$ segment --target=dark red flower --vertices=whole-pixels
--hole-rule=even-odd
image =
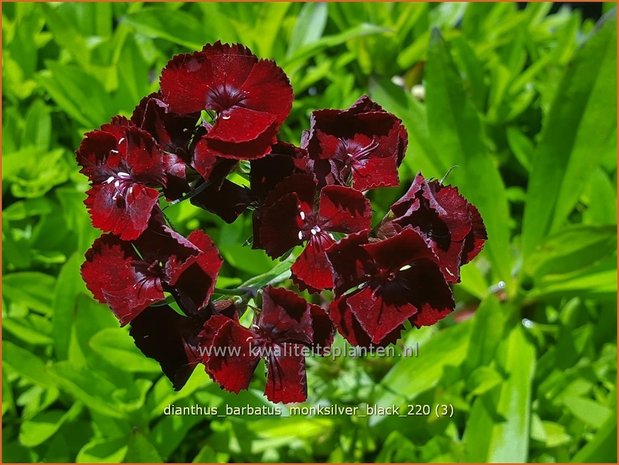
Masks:
[[[330,306],[330,315],[340,331],[352,344],[367,345],[383,345],[396,339],[403,324],[408,319],[417,327],[434,324],[454,309],[454,303],[450,289],[437,264],[437,258],[420,235],[413,228],[406,228],[388,239],[370,242],[367,231],[350,235],[331,247],[327,254],[335,272],[335,287],[337,298]]]
[[[208,109],[217,113],[213,124],[200,142],[204,146],[199,149],[211,156],[239,159],[254,159],[267,155],[281,125],[289,113],[292,105],[293,93],[287,75],[271,60],[260,60],[241,44],[227,44],[217,43],[205,46],[202,51],[191,54],[178,55],[169,62],[162,73],[160,82],[163,99],[174,113],[189,114]]]
[[[92,187],[87,193],[85,203],[90,213],[93,225],[105,231],[118,235],[124,240],[135,239],[146,229],[153,207],[157,204],[159,193],[155,187],[166,187],[166,178],[163,167],[163,156],[152,136],[123,117],[114,117],[111,123],[104,125],[98,130],[87,133],[76,153],[78,162],[82,167],[81,172],[90,178]]]
[[[323,187],[320,191],[316,202],[316,185],[311,176],[301,174],[288,177],[276,186],[261,208],[259,234],[259,242],[270,256],[279,257],[294,246],[307,243],[306,247],[291,268],[293,278],[299,286],[313,290],[321,290],[333,287],[332,268],[326,253],[330,246],[336,242],[332,233],[351,233],[369,228],[371,224],[371,205],[362,193],[349,187],[333,185]]]
[[[189,317],[181,315],[166,305],[148,307],[132,320],[130,333],[134,340],[137,347],[147,356],[157,360],[160,364],[164,373],[171,381],[175,390],[180,390],[186,383],[197,364],[203,359],[199,349],[198,335],[202,330],[205,320],[212,315],[223,314],[231,318],[236,314],[235,304],[228,300],[209,303],[208,307],[196,314]]]
[[[162,101],[161,95],[158,91],[145,97],[134,110],[131,120],[135,125],[151,134],[158,144],[163,154],[163,166],[167,179],[166,186],[164,192],[168,200],[177,200],[185,193],[189,191],[189,187],[186,176],[186,167],[193,161],[190,146],[199,116],[199,112],[183,115],[172,113],[166,103]]]
[[[439,263],[446,280],[454,283],[460,281],[460,267],[476,256],[481,250],[487,238],[485,227],[477,209],[464,198],[455,187],[442,185],[439,181],[428,181],[419,173],[407,193],[390,207],[394,216],[381,227],[386,236],[411,225],[421,233],[439,259]]]
[[[194,231],[186,238],[172,230],[161,221],[160,213],[151,218],[150,227],[134,242],[126,242],[111,234],[104,235],[97,239],[86,254],[86,261],[82,266],[81,273],[86,284],[98,301],[108,304],[123,325],[129,322],[149,306],[164,299],[164,291],[170,292],[187,315],[195,315],[208,305],[222,261],[215,246],[209,237],[201,231]]]
[[[308,303],[293,292],[280,288],[266,287],[262,295],[263,301],[261,311],[250,328],[242,327],[237,320],[215,315],[208,320],[200,337],[207,354],[204,359],[206,370],[213,379],[228,391],[237,392],[248,387],[256,367],[261,358],[266,358],[267,372],[266,395],[272,402],[303,402],[307,396],[304,352],[315,346],[321,351],[331,345],[333,336],[333,328],[324,311],[320,307]]]
[[[363,96],[347,110],[319,110],[312,113],[310,130],[304,134],[302,145],[307,151],[312,161],[310,165],[320,186],[332,184],[350,186],[358,190],[363,191],[378,187],[395,186],[399,183],[397,169],[403,158],[407,144],[407,133],[400,120],[384,110],[367,96]]]

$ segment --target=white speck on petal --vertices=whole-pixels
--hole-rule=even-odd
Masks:
[[[403,266],[398,270],[401,271],[405,271],[413,267],[410,265],[405,265]]]
[[[226,120],[230,119],[230,115],[223,115],[220,117],[224,120]]]
[[[302,211],[300,211],[299,215],[301,219],[301,220],[305,220],[305,213]]]
[[[115,178],[113,177],[115,176],[111,176],[104,182],[107,184],[111,183]]]
[[[302,231],[299,231],[298,234],[298,238],[299,240],[303,240],[303,235]]]
[[[120,144],[125,141],[125,139],[123,136],[118,142],[118,144]]]
[[[118,180],[116,180],[114,184],[115,188],[118,188],[120,185],[120,181]]]
[[[118,177],[122,179],[126,179],[130,178],[130,175],[128,173],[124,172],[118,172]]]

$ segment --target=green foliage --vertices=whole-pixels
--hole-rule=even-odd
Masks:
[[[511,3],[307,3],[169,3],[3,3],[3,263],[3,462],[77,462],[422,461],[471,461],[616,462],[616,18],[611,4],[597,26],[565,8],[550,14],[550,3],[530,3],[522,9]],[[458,311],[434,328],[408,329],[398,348],[419,345],[419,357],[345,357],[308,360],[309,406],[335,404],[342,406],[396,405],[404,415],[416,405],[433,407],[429,416],[165,416],[165,406],[269,406],[262,394],[264,379],[257,375],[248,391],[237,396],[223,392],[198,369],[181,392],[174,392],[155,362],[142,356],[107,308],[93,301],[78,275],[84,253],[96,236],[83,204],[86,179],[78,173],[73,153],[85,131],[98,127],[116,113],[128,115],[142,96],[157,88],[157,75],[170,57],[218,40],[243,42],[261,57],[273,58],[287,71],[297,98],[282,138],[297,143],[313,109],[346,107],[365,92],[403,120],[409,132],[409,151],[400,172],[403,187],[370,193],[377,215],[385,212],[419,170],[458,186],[480,209],[489,233],[488,245],[480,257],[463,269],[463,282],[455,288]],[[166,209],[166,215],[182,233],[201,227],[215,240],[227,262],[217,287],[254,286],[287,279],[289,264],[274,262],[243,244],[251,235],[251,223],[243,219],[229,226],[184,202]],[[434,406],[453,407],[453,416],[435,416]]]

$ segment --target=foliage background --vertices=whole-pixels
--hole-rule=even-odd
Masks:
[[[611,3],[603,6],[607,15],[600,26],[567,9],[550,12],[551,4],[431,4],[49,4],[3,3],[3,138],[2,142],[3,338],[3,462],[128,461],[616,461],[616,25]],[[403,119],[409,131],[409,153],[401,169],[402,187],[372,193],[378,218],[398,196],[418,170],[440,179],[454,164],[458,166],[447,178],[481,209],[491,238],[482,256],[464,268],[463,283],[456,288],[458,311],[435,328],[407,331],[405,344],[420,343],[420,358],[315,359],[310,362],[308,404],[453,404],[454,417],[163,417],[164,405],[265,405],[260,372],[249,391],[236,396],[221,392],[199,368],[183,391],[174,393],[155,362],[142,356],[108,310],[91,299],[78,274],[83,255],[96,235],[82,203],[87,180],[78,173],[73,153],[85,131],[98,127],[116,113],[128,115],[140,98],[156,88],[158,72],[172,55],[217,40],[243,42],[261,57],[275,58],[291,77],[297,99],[282,137],[296,143],[312,109],[346,107],[365,92]],[[274,263],[242,244],[251,235],[247,219],[228,225],[183,203],[167,211],[181,232],[203,227],[216,241],[228,263],[219,286],[233,285],[271,268]],[[409,90],[423,84],[425,96],[421,101]]]

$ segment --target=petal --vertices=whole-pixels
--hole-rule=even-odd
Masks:
[[[293,292],[283,288],[276,288],[269,286],[264,289],[262,296],[262,310],[255,323],[263,335],[273,342],[282,343],[294,343],[310,345],[313,339],[311,313],[307,301]]]
[[[252,354],[250,344],[254,336],[252,332],[242,326],[236,321],[221,315],[215,315],[208,319],[199,337],[203,350],[203,362],[207,372],[223,389],[237,393],[243,389],[247,389],[260,358],[256,355]]]
[[[366,278],[366,270],[367,264],[371,261],[369,256],[362,246],[367,243],[369,231],[365,231],[351,234],[332,245],[327,251],[327,255],[334,271],[334,282],[336,294],[340,294],[364,282]]]
[[[196,366],[201,360],[198,347],[198,341],[197,337],[202,327],[201,321],[196,319],[181,316],[169,306],[147,308],[131,321],[131,328],[130,333],[139,349],[147,356],[158,361],[164,373],[173,384],[174,390],[180,390],[185,384]]]
[[[168,104],[171,111],[181,114],[189,114],[199,112],[206,108],[207,93],[215,76],[213,68],[209,62],[207,55],[201,52],[190,54],[181,54],[172,58],[163,70],[160,79],[161,93],[163,101]]]
[[[382,158],[377,157],[369,158],[353,164],[352,176],[353,180],[352,187],[360,191],[364,191],[380,187],[390,187],[399,185],[399,180],[397,168],[397,162],[396,158],[391,156]]]
[[[156,92],[144,97],[134,110],[130,120],[140,128],[148,132],[166,152],[173,153],[183,157],[187,155],[188,146],[191,139],[196,128],[196,124],[200,116],[198,112],[187,115],[181,115],[170,112],[167,104],[163,101],[160,93]]]
[[[469,262],[479,254],[484,245],[484,244],[487,239],[487,234],[485,226],[477,208],[471,204],[468,204],[469,215],[472,223],[472,227],[470,232],[465,239],[462,254],[462,260],[461,264],[465,264]]]
[[[292,87],[284,71],[271,60],[260,60],[252,69],[250,73],[240,89],[248,96],[245,105],[249,108],[268,113],[274,116],[278,126],[282,124],[290,112],[293,100],[293,92]]]
[[[270,206],[286,195],[292,193],[296,194],[300,202],[301,208],[304,212],[309,212],[313,210],[314,201],[316,189],[316,185],[311,175],[307,174],[295,174],[285,178],[274,187],[263,203],[263,207]]]
[[[99,302],[108,304],[123,326],[127,324],[151,304],[163,300],[164,296],[160,279],[153,275],[145,274],[142,268],[135,267],[139,262],[139,258],[128,243],[120,241],[115,235],[107,234],[97,239],[86,253],[86,260],[81,268],[81,274],[88,288]]]
[[[208,141],[204,135],[197,142],[194,147],[192,159],[191,163],[194,169],[206,180],[208,180],[218,160],[218,159],[214,152],[209,149]]]
[[[239,215],[243,213],[252,201],[251,195],[249,189],[238,185],[228,180],[224,180],[221,186],[214,185],[210,185],[191,198],[190,202],[194,205],[214,213],[228,223],[233,223]]]
[[[267,131],[273,128],[276,119],[274,115],[266,112],[253,110],[249,108],[235,107],[226,114],[218,118],[216,122],[206,136],[207,140],[212,143],[220,142],[235,143],[241,143],[252,142],[256,140]]]
[[[361,246],[381,269],[397,272],[403,267],[413,264],[418,260],[431,260],[436,262],[437,258],[420,234],[412,228],[409,227],[404,229],[396,235],[381,241],[369,243]]]
[[[271,145],[275,143],[277,139],[276,137],[278,128],[275,124],[272,124],[261,133],[254,139],[244,142],[240,142],[211,138],[207,138],[207,144],[206,149],[210,154],[218,157],[229,158],[235,160],[254,160],[265,156],[270,153]]]
[[[291,144],[280,142],[272,146],[271,151],[267,156],[250,162],[251,166],[250,176],[251,188],[252,192],[258,201],[264,200],[270,192],[276,185],[287,177],[294,174],[298,174],[306,172],[306,151]]]
[[[276,258],[281,256],[293,247],[302,243],[299,234],[300,229],[297,220],[301,206],[297,194],[291,193],[285,195],[271,205],[262,212],[260,219],[259,242],[269,256]]]
[[[349,295],[347,299],[347,304],[361,326],[373,344],[378,344],[395,330],[400,329],[403,323],[417,312],[417,308],[407,301],[408,292],[401,292],[400,283],[393,283],[398,289],[391,288],[391,286],[384,285],[374,289],[366,287]]]
[[[352,233],[371,228],[372,212],[370,202],[362,193],[354,189],[342,186],[326,186],[320,191],[319,212],[320,218],[324,221],[323,226],[323,230],[346,233]]]
[[[195,255],[181,263],[177,262],[174,257],[169,260],[166,267],[166,272],[168,276],[168,284],[179,305],[187,315],[194,315],[207,306],[214,289],[218,274],[223,262],[218,250],[212,240],[200,230],[195,230],[186,238],[200,251]]]
[[[304,357],[292,355],[282,355],[277,357],[273,356],[267,359],[267,382],[265,388],[265,393],[268,399],[273,402],[292,403],[305,401],[307,397],[307,387]],[[283,353],[290,350],[282,348]]]
[[[353,346],[365,347],[369,347],[385,346],[398,340],[401,332],[401,327],[398,327],[389,334],[378,344],[373,344],[371,338],[356,318],[355,314],[351,311],[347,301],[348,296],[342,296],[332,302],[329,310],[329,315],[336,327],[339,333]]]
[[[162,211],[158,208],[155,208],[148,223],[148,227],[141,236],[131,243],[137,248],[142,257],[148,262],[157,261],[165,262],[170,256],[176,256],[180,261],[184,261],[197,253],[198,249],[182,235],[175,231],[167,224]]]
[[[213,44],[208,44],[203,47],[202,51],[210,64],[213,74],[218,82],[223,82],[235,88],[240,88],[255,65],[258,61],[257,57],[246,47],[241,44],[226,44],[219,41]]]
[[[151,213],[158,200],[159,191],[137,183],[131,183],[124,191],[119,191],[112,182],[107,184],[97,184],[87,191],[87,197],[84,202],[88,209],[91,216],[93,226],[107,232],[119,235],[121,239],[126,240],[136,239],[147,227]]]
[[[325,234],[318,234],[310,238],[306,247],[291,267],[292,277],[293,281],[303,290],[307,289],[311,292],[318,292],[325,289],[329,289],[333,288],[333,268],[327,256],[326,251],[335,241]]]
[[[455,305],[451,290],[441,272],[433,261],[427,260],[418,260],[414,266],[402,273],[401,279],[406,281],[411,289],[410,298],[410,302],[417,308],[417,312],[410,318],[411,323],[418,327],[432,325],[453,311]]]
[[[76,152],[77,161],[82,166],[81,173],[89,177],[90,181],[103,181],[110,175],[110,171],[106,169],[105,163],[112,150],[117,150],[117,140],[114,135],[104,131],[96,130],[85,134],[85,136]],[[116,158],[118,164],[121,156],[117,155]]]
[[[416,195],[421,191],[425,180],[421,174],[418,174],[413,181],[407,192],[397,201],[391,206],[391,210],[394,214],[396,220],[410,214],[420,208],[420,202]]]
[[[323,355],[327,353],[332,344],[334,337],[334,327],[326,311],[318,305],[310,304],[310,310],[312,322],[313,338],[313,347],[319,354]]]

